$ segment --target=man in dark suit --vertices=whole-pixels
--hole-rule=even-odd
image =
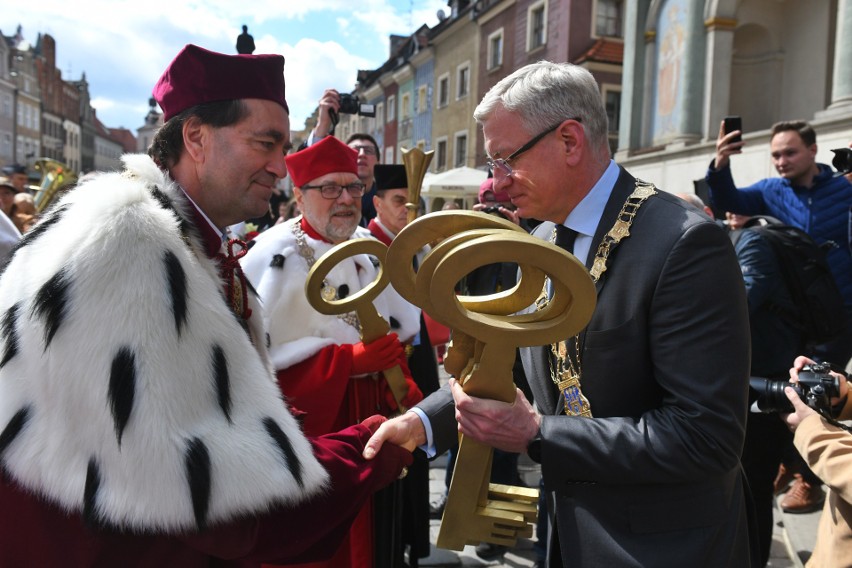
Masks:
[[[493,86],[473,114],[483,128],[484,144],[494,176],[494,191],[507,191],[521,217],[545,220],[533,233],[546,241],[576,231],[574,243],[561,243],[596,273],[597,305],[588,327],[564,347],[580,375],[580,387],[590,406],[591,417],[566,414],[563,399],[573,392],[560,393],[551,378],[571,364],[548,346],[522,349],[523,364],[537,405],[534,409],[518,390],[513,404],[469,397],[455,380],[414,409],[382,427],[367,446],[366,456],[386,440],[411,439],[440,453],[453,440],[456,427],[465,435],[506,451],[525,451],[540,462],[552,518],[548,566],[746,566],[752,563],[745,492],[739,459],[744,437],[749,368],[749,326],[742,276],[728,237],[721,228],[679,199],[634,178],[611,160],[607,139],[607,121],[598,86],[589,72],[575,65],[540,62],[522,68]],[[616,244],[609,234],[622,235]]]

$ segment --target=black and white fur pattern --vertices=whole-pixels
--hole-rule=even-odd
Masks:
[[[89,523],[126,529],[168,531],[191,530],[266,510],[279,503],[295,503],[322,489],[329,480],[278,392],[264,343],[259,305],[252,296],[251,339],[225,303],[215,262],[207,258],[183,208],[187,206],[185,194],[145,155],[124,156],[126,172],[100,175],[68,193],[15,251],[0,280],[0,465],[16,483],[72,512],[81,512]]]

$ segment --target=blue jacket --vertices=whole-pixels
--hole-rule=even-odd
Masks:
[[[747,215],[769,214],[787,224],[800,228],[809,234],[819,245],[832,240],[836,245],[828,251],[827,260],[842,294],[848,315],[852,315],[852,254],[850,250],[850,228],[852,224],[852,184],[843,176],[836,176],[828,165],[818,163],[819,171],[811,188],[795,187],[785,178],[766,178],[748,187],[738,188],[734,184],[730,167],[715,170],[712,162],[705,178],[710,190],[711,203],[722,210]]]

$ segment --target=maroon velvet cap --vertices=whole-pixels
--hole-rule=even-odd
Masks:
[[[358,153],[335,137],[326,135],[321,141],[295,153],[287,155],[285,159],[289,174],[295,186],[302,187],[311,181],[329,173],[347,172],[357,175],[358,171],[357,161]]]
[[[189,43],[177,55],[164,72],[153,89],[153,95],[164,112],[164,122],[192,106],[204,103],[242,99],[263,99],[277,102],[289,112],[285,97],[285,85],[283,73],[284,56],[271,54],[255,55],[228,55],[210,51]]]

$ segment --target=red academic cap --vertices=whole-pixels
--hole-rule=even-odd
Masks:
[[[493,178],[488,178],[481,183],[479,191],[479,202],[483,204],[485,203],[485,192],[492,192],[494,199],[497,203],[506,203],[510,202],[510,198],[508,192],[505,191],[497,192],[493,189]]]
[[[285,97],[285,85],[283,73],[284,56],[271,54],[255,55],[228,55],[210,51],[189,43],[178,54],[164,72],[153,89],[153,95],[162,109],[166,121],[188,108],[200,104],[220,101],[244,99],[263,99],[277,102],[289,112]]]
[[[295,186],[300,187],[319,177],[329,173],[349,172],[357,175],[358,171],[357,161],[358,153],[335,137],[326,135],[321,141],[295,153],[287,155],[285,159],[289,174]]]

